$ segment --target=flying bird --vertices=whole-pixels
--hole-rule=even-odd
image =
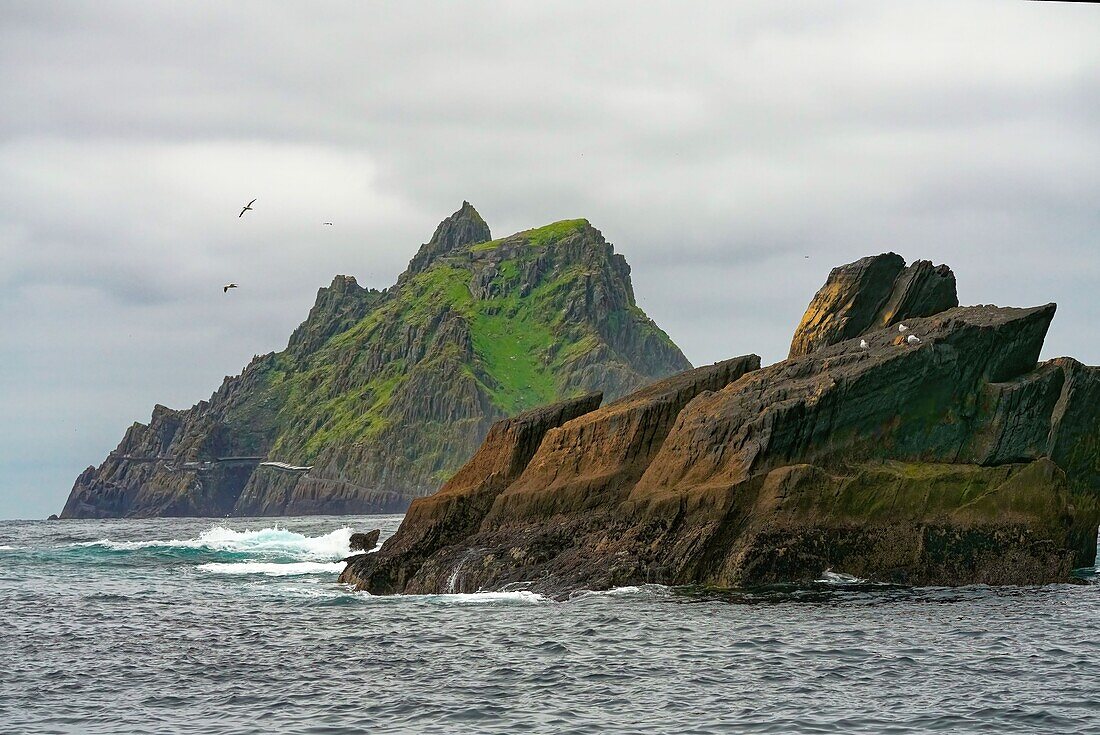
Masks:
[[[223,286],[223,293],[227,293],[229,289],[233,289],[238,288],[238,284],[234,283],[230,283]]]
[[[240,219],[246,211],[250,211],[253,209],[252,206],[257,199],[255,198],[250,201],[247,205],[242,208],[241,213],[238,215]]]
[[[898,325],[898,330],[901,334],[909,330],[908,326],[902,323]]]
[[[868,349],[869,345],[865,339],[861,339],[860,344],[860,348],[863,349]]]
[[[334,223],[330,222],[323,222],[320,224],[330,226]]]
[[[911,334],[906,338],[906,342],[911,345],[921,344],[921,340],[916,336]]]

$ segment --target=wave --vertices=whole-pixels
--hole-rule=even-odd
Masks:
[[[308,561],[331,561],[345,557],[349,554],[352,528],[344,527],[320,536],[312,537],[275,526],[258,530],[237,531],[225,526],[215,526],[201,533],[197,538],[183,540],[115,541],[108,539],[72,544],[72,546],[88,548],[97,547],[113,551],[160,550],[192,550],[210,552],[225,552],[244,555],[261,554],[276,554]]]
[[[7,545],[0,545],[0,551],[10,551],[17,550],[16,547],[11,546]]]
[[[452,593],[436,595],[425,595],[441,601],[463,604],[468,603],[476,603],[500,601],[531,603],[539,603],[549,601],[549,598],[537,593],[524,590],[517,591],[493,591],[469,593]]]
[[[814,582],[833,585],[860,585],[869,584],[868,580],[851,575],[826,570],[819,579]]]
[[[238,575],[291,576],[301,576],[317,574],[331,575],[340,573],[345,567],[345,562],[302,562],[284,563],[246,562],[226,563],[215,562],[198,565],[197,570],[215,574]]]

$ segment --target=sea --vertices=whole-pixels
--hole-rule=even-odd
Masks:
[[[523,591],[378,598],[337,583],[351,532],[382,528],[384,539],[397,529],[401,516],[241,519],[0,521],[0,734],[14,733],[593,733],[1100,733],[1100,584],[1095,569],[1079,570],[1082,584],[1035,587],[902,588],[869,584],[836,570],[812,585],[721,591],[650,586],[578,593],[562,601]]]

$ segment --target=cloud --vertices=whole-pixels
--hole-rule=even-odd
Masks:
[[[469,198],[499,235],[567,217],[587,217],[629,258],[640,303],[699,364],[754,350],[769,361],[783,357],[800,314],[831,266],[886,249],[953,265],[964,302],[1060,303],[1046,351],[1100,363],[1100,349],[1086,339],[1100,315],[1094,292],[1100,193],[1100,13],[1072,3],[922,2],[598,3],[326,4],[325,10],[289,4],[5,3],[0,9],[0,316],[6,328],[0,354],[0,397],[15,419],[0,427],[0,517],[51,513],[61,505],[72,476],[112,448],[129,422],[145,419],[156,401],[182,407],[203,398],[254,354],[278,349],[334,273],[350,273],[371,286],[389,285],[437,222]],[[255,196],[257,209],[238,220],[239,206]],[[243,287],[226,297],[219,286],[230,279]]]

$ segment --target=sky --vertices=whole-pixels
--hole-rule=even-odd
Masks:
[[[637,301],[697,365],[755,351],[769,363],[785,358],[793,328],[831,267],[886,250],[953,267],[963,304],[1060,305],[1042,356],[1068,355],[1100,364],[1100,73],[1100,6],[1078,3],[920,1],[461,3],[6,2],[0,14],[0,518],[35,518],[59,511],[79,471],[104,459],[133,421],[147,421],[154,404],[190,407],[256,355],[279,349],[335,274],[353,274],[363,286],[388,287],[439,222],[469,199],[498,236],[567,218],[588,218],[630,262]],[[238,219],[240,206],[256,197],[255,210]]]

